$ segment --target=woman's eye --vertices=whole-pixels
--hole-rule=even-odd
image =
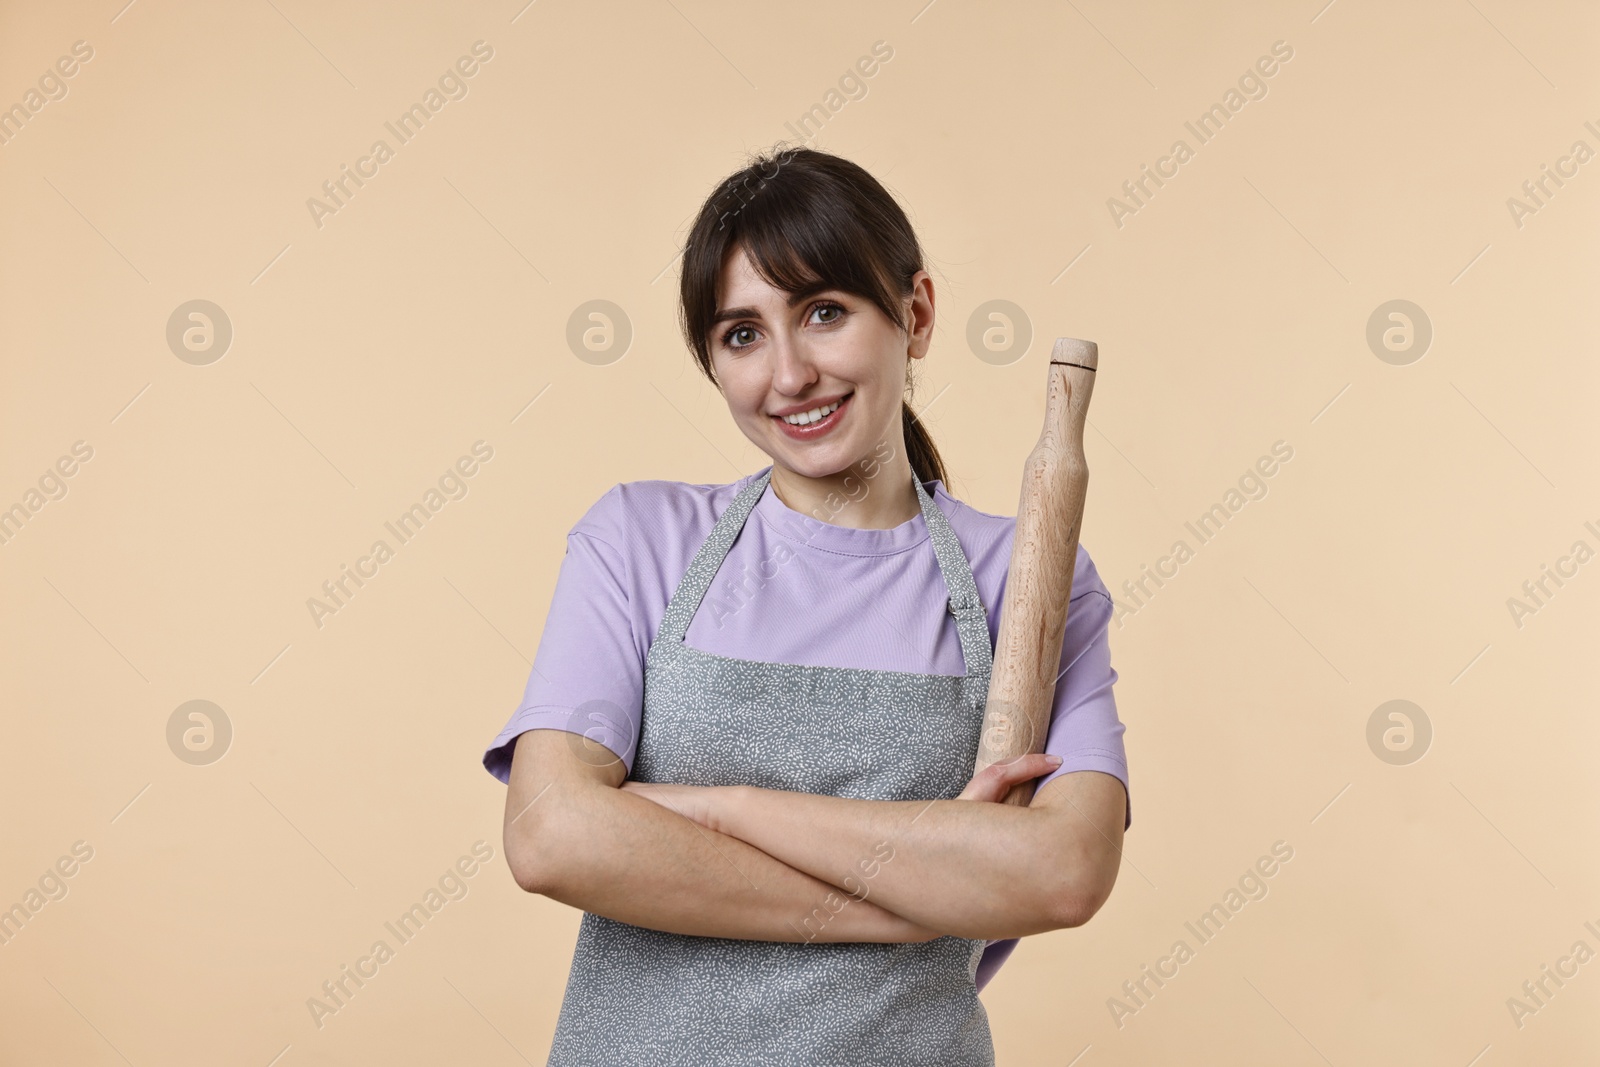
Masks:
[[[754,327],[747,325],[740,325],[732,328],[723,335],[722,342],[727,348],[736,350],[754,344],[756,331]],[[811,314],[817,324],[829,325],[840,322],[847,309],[836,303],[822,303],[813,308]]]

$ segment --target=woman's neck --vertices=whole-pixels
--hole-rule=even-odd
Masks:
[[[889,462],[870,457],[834,474],[818,478],[805,476],[774,463],[770,482],[772,490],[783,504],[794,511],[833,525],[862,529],[890,529],[910,520],[922,510],[912,480],[912,470],[904,452],[900,450]]]

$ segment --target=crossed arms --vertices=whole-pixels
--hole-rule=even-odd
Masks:
[[[649,929],[692,935],[778,941],[921,942],[945,935],[993,940],[1018,937],[1086,923],[1110,895],[1120,864],[1126,797],[1120,780],[1097,770],[1066,773],[1037,792],[1028,808],[995,803],[1015,784],[1049,773],[1053,757],[1034,755],[986,769],[955,799],[926,801],[860,800],[743,786],[711,787],[625,782],[626,766],[606,749],[568,731],[535,728],[517,737],[510,772],[504,828],[504,850],[518,886],[586,911]]]

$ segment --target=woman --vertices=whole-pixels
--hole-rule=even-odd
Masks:
[[[1085,923],[1111,892],[1131,811],[1106,635],[1112,601],[1080,546],[1047,750],[972,777],[1015,520],[979,512],[949,496],[939,452],[904,400],[911,363],[929,351],[935,294],[909,221],[891,196],[857,164],[802,148],[759,157],[725,181],[703,206],[687,240],[680,289],[683,330],[701,369],[723,394],[735,423],[773,463],[724,486],[647,480],[613,486],[573,529],[524,701],[483,759],[508,787],[505,853],[520,886],[584,910],[549,1064],[993,1064],[993,1042],[977,992],[1023,935]],[[995,804],[1015,783],[1042,776],[1030,807]]]

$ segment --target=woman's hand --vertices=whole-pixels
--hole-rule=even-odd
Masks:
[[[1018,784],[1046,775],[1061,765],[1062,761],[1058,756],[1039,753],[1024,755],[1011,760],[998,762],[987,767],[972,778],[966,787],[956,799],[984,801],[999,803]]]

